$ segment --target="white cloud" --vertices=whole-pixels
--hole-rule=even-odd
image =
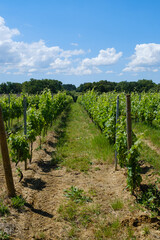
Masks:
[[[47,47],[43,40],[29,44],[28,43],[15,41],[11,38],[16,35],[18,35],[21,33],[16,29],[12,29],[8,28],[5,24],[4,18],[0,17],[0,72],[3,73],[9,72],[9,70],[14,70],[15,74],[30,73],[41,71],[47,71],[51,69],[61,68],[65,68],[70,65],[72,60],[68,58],[81,55],[85,53],[85,51],[81,49],[69,50],[64,50],[57,46]]]
[[[115,73],[111,70],[106,71],[107,74],[110,74]]]
[[[63,59],[65,60],[58,58],[54,61],[54,62],[50,64],[51,68],[54,69],[64,68],[68,67],[71,63],[71,61],[67,59]]]
[[[158,69],[153,69],[153,72],[158,72],[160,70]]]
[[[6,25],[5,27],[5,22],[4,17],[3,19],[0,15],[0,44],[1,44],[6,41],[11,41],[11,39],[14,35],[18,35],[21,33],[16,29],[9,29]]]
[[[125,74],[123,73],[119,73],[118,76],[123,76]]]
[[[77,49],[73,50],[68,50],[64,51],[59,55],[62,57],[69,58],[69,57],[81,55],[85,53],[85,51],[81,49],[77,50]]]
[[[78,43],[71,43],[72,46],[78,46]]]
[[[122,55],[122,52],[115,53],[117,52],[114,48],[100,49],[98,56],[91,58],[82,58],[84,54],[87,54],[91,52],[90,48],[86,53],[83,49],[65,50],[58,46],[54,46],[48,47],[44,41],[40,40],[36,42],[30,43],[31,44],[21,41],[16,41],[12,38],[20,34],[19,29],[11,29],[7,26],[6,26],[4,18],[0,17],[0,73],[25,74],[31,75],[38,72],[49,74],[61,73],[69,75],[83,75],[98,74],[103,71],[98,67],[105,66],[115,64],[119,60]],[[71,44],[75,46],[79,46],[76,42]],[[111,74],[111,71],[107,72]]]
[[[115,64],[119,59],[122,55],[122,52],[116,53],[116,50],[113,48],[108,48],[105,50],[100,50],[98,56],[94,58],[85,58],[82,62],[83,65],[88,66],[101,66],[99,65],[103,66]]]
[[[153,71],[154,71],[155,67],[160,67],[160,44],[150,43],[148,44],[142,44],[136,45],[135,49],[135,53],[131,56],[131,60],[123,70],[125,72],[133,71],[134,72]]]

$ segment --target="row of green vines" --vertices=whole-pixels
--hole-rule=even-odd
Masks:
[[[106,138],[109,140],[110,144],[114,144],[117,155],[118,160],[120,167],[127,167],[127,185],[133,194],[136,187],[140,186],[141,181],[140,170],[140,166],[138,160],[139,154],[140,142],[132,132],[132,146],[129,151],[127,148],[127,141],[126,122],[125,99],[124,93],[119,96],[120,100],[119,111],[119,119],[116,125],[116,104],[117,94],[113,92],[113,93],[104,94],[100,95],[93,90],[88,92],[83,95],[79,96],[78,102],[83,105],[95,123],[101,130],[103,134],[105,134]]]

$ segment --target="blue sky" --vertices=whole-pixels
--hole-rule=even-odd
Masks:
[[[152,79],[155,83],[160,83],[160,32],[159,28],[160,24],[160,0],[71,0],[29,0],[25,1],[17,0],[0,0],[0,83],[9,81],[14,82],[22,82],[27,81],[31,78],[41,79],[46,78],[55,79],[78,86],[82,83],[103,80],[113,81],[117,82],[124,81],[136,81],[139,79]]]

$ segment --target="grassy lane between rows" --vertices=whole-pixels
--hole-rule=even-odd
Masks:
[[[67,170],[71,169],[80,171],[85,172],[89,170],[91,166],[94,166],[94,163],[99,163],[103,161],[107,161],[111,163],[114,158],[114,153],[113,146],[110,145],[104,135],[100,131],[96,125],[92,122],[87,113],[78,103],[73,103],[71,107],[68,118],[67,119],[66,124],[63,128],[63,133],[58,144],[57,151],[57,157],[60,161],[63,166],[66,166]]]
[[[147,125],[143,123],[134,123],[133,121],[133,127],[135,132],[138,133],[143,133],[143,137],[150,140],[155,146],[160,147],[160,129],[154,125],[152,126]]]
[[[136,135],[141,137],[142,139],[142,147],[141,151],[140,160],[147,162],[152,165],[157,172],[159,172],[160,170],[160,155],[157,153],[158,152],[154,149],[158,149],[160,148],[160,129],[156,128],[153,126],[149,126],[145,124],[141,123],[134,123],[133,121],[133,130],[136,134]],[[148,140],[150,144],[146,144],[144,140]],[[151,148],[153,148],[152,146],[156,147],[153,149]]]

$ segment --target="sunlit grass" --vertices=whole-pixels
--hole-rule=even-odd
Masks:
[[[94,162],[105,161],[112,162],[114,154],[113,146],[110,145],[104,135],[100,131],[96,125],[92,122],[87,113],[78,103],[72,104],[70,113],[67,119],[66,125],[63,129],[63,135],[58,144],[57,153],[57,157],[61,160],[61,164],[69,169],[77,170],[87,172],[90,168]]]
[[[133,121],[133,130],[138,134],[143,133],[143,137],[146,139],[149,139],[155,146],[160,147],[160,128],[155,127],[154,125],[152,126],[147,125],[143,123],[134,123]]]

